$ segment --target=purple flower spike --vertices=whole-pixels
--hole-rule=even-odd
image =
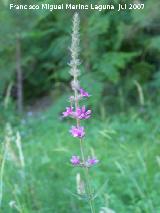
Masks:
[[[80,88],[79,91],[81,96],[84,97],[90,97],[90,94],[87,92],[82,88]]]
[[[72,115],[72,111],[73,107],[66,107],[66,111],[62,113],[63,115],[63,117],[67,117]]]
[[[76,112],[75,113],[75,117],[79,119],[86,119],[90,118],[91,114],[91,110],[87,110],[87,112],[85,106],[82,106],[82,108],[77,108]]]
[[[80,160],[79,156],[72,156],[72,159],[71,157],[70,161],[72,164],[73,165],[79,165],[80,164]]]
[[[92,158],[88,158],[87,162],[86,162],[88,166],[91,166],[96,164],[100,161],[94,157]]]
[[[70,133],[71,133],[73,137],[83,138],[85,135],[84,127],[80,127],[82,126],[78,127],[72,126],[71,131],[70,129]]]

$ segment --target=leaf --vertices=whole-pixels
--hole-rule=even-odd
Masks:
[[[159,89],[160,87],[160,71],[159,71],[155,73],[153,77],[154,77],[151,83],[152,86]]]
[[[93,13],[95,14],[91,16],[89,20],[88,27],[88,31],[90,35],[90,36],[94,37],[95,36],[100,35],[106,32],[107,32],[107,31],[109,27],[109,23],[110,25],[109,19],[107,19],[107,15],[101,15],[101,13]]]
[[[65,36],[61,36],[54,39],[50,44],[48,48],[42,55],[42,57],[46,58],[50,57],[48,58],[54,58],[54,60],[57,59],[55,60],[59,60],[61,61],[61,65],[64,60],[66,65],[67,65],[66,57],[61,57],[64,56],[65,56],[68,50],[68,45],[70,44],[69,39],[69,37],[64,35]]]
[[[101,97],[102,92],[104,87],[104,85],[97,76],[97,73],[89,72],[91,73],[88,73],[82,76],[80,82],[81,80],[81,87],[88,91],[93,97],[90,97],[88,100],[88,104],[94,106],[94,107],[99,104]]]
[[[134,82],[135,80],[142,84],[147,83],[148,81],[151,77],[155,69],[154,65],[152,64],[150,64],[144,61],[140,61],[142,62],[135,63],[132,68],[132,74],[130,75],[130,79],[133,79]],[[128,89],[131,86],[132,87],[131,83],[129,87],[129,81],[128,84]]]
[[[139,55],[139,53],[137,52],[128,53],[126,52],[108,52],[102,56],[102,58],[99,63],[95,66],[107,79],[114,83],[117,83],[119,79],[120,76],[118,71],[125,68],[128,63],[135,57]]]
[[[152,50],[156,50],[160,52],[160,36],[156,36],[152,38],[151,37],[148,47],[148,49]]]
[[[66,66],[66,67],[56,71],[53,75],[56,80],[60,80],[65,81],[63,80],[67,81],[65,80],[70,80],[71,77],[69,73],[69,67]]]
[[[102,193],[108,182],[108,180],[105,181],[105,182],[96,193],[93,198],[94,199]]]
[[[133,19],[133,23],[135,23],[139,26],[141,27],[145,27],[150,26],[155,24],[155,21],[159,19],[160,17],[159,9],[160,5],[160,4],[159,0],[154,0],[152,1],[147,1],[146,0],[145,5],[143,10],[132,10],[132,13],[131,14]]]
[[[119,49],[121,46],[122,42],[125,38],[126,36],[126,32],[127,28],[125,24],[122,22],[120,22],[117,26],[117,32],[115,36],[116,36],[116,39],[114,39],[113,46],[113,50],[119,50]]]
[[[102,207],[99,213],[117,213],[115,211],[107,207]]]
[[[79,199],[83,200],[87,200],[88,202],[89,199],[87,195],[86,194],[84,195],[80,195],[76,193],[74,193],[68,189],[66,189],[67,190],[65,191],[69,193],[75,197],[77,197]]]

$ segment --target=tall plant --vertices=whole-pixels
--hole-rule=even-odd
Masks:
[[[71,60],[69,64],[71,69],[70,68],[70,73],[73,78],[71,82],[71,86],[74,93],[74,95],[69,98],[70,102],[70,106],[66,108],[66,112],[63,112],[63,117],[70,117],[76,120],[76,125],[71,127],[70,131],[69,131],[71,135],[75,138],[79,139],[81,157],[77,155],[73,155],[70,160],[70,161],[73,166],[77,166],[84,169],[85,179],[85,186],[86,196],[89,203],[91,212],[94,213],[95,211],[93,201],[94,199],[93,192],[90,181],[89,172],[90,167],[91,167],[99,162],[100,161],[95,158],[97,157],[90,157],[86,158],[85,154],[84,145],[84,139],[86,134],[85,129],[81,124],[81,120],[86,120],[90,118],[92,113],[91,110],[87,110],[85,105],[81,106],[79,102],[83,99],[89,98],[90,94],[80,87],[80,83],[78,79],[78,78],[80,74],[79,65],[80,65],[79,54],[80,49],[79,46],[80,39],[79,36],[79,25],[80,21],[78,13],[75,13],[73,17],[72,37],[72,41],[70,49],[71,55]]]

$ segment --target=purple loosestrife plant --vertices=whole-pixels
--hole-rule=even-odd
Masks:
[[[79,139],[81,156],[73,155],[70,160],[71,164],[75,167],[76,166],[82,167],[84,169],[85,179],[85,185],[87,196],[88,202],[89,200],[90,209],[92,213],[95,213],[95,211],[93,203],[94,198],[93,194],[93,190],[91,189],[89,173],[89,168],[95,165],[100,161],[95,158],[97,157],[90,157],[86,158],[84,150],[83,140],[86,135],[85,130],[85,129],[81,124],[81,120],[85,120],[90,118],[91,116],[91,110],[87,110],[85,105],[81,106],[80,107],[80,102],[82,99],[89,98],[91,95],[86,91],[82,88],[80,86],[80,82],[79,84],[78,78],[80,74],[79,65],[80,65],[79,56],[79,41],[80,43],[79,34],[79,22],[80,22],[78,13],[75,13],[73,18],[72,37],[72,41],[70,49],[71,55],[71,60],[69,64],[70,68],[70,73],[73,78],[71,82],[71,86],[74,93],[69,99],[70,103],[70,106],[65,109],[67,110],[62,113],[62,117],[70,117],[76,120],[76,125],[71,127],[70,132],[71,136],[75,137],[75,138]]]

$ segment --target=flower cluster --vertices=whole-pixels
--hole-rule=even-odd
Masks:
[[[70,160],[71,164],[74,166],[89,167],[90,167],[98,163],[99,161],[99,160],[95,158],[97,157],[91,157],[93,158],[88,157],[88,158],[85,162],[81,161],[79,156],[75,156],[74,154]]]
[[[85,119],[83,120],[90,118],[91,114],[91,110],[86,110],[86,107],[84,106],[80,107],[82,108],[78,107],[77,108],[74,112],[73,109],[73,107],[66,107],[66,111],[63,112],[62,115],[63,113],[62,117],[71,117],[77,119],[81,119],[79,120]]]
[[[91,110],[86,110],[86,108],[84,105],[81,107],[75,106],[75,111],[74,108],[72,106],[66,107],[66,111],[63,112],[62,115],[63,118],[70,117],[76,119],[77,121],[80,120],[85,120],[90,118],[91,116]],[[85,135],[85,131],[83,126],[78,125],[76,126],[72,126],[72,127],[69,132],[70,132],[72,136],[78,138],[82,139]],[[80,95],[84,97],[88,97],[90,96],[89,93],[84,90],[85,89],[80,88],[79,93],[82,94]]]
[[[76,108],[75,106],[75,111],[73,106],[66,107],[66,110],[62,113],[62,117],[64,118],[69,117],[76,119],[77,121],[81,120],[85,120],[90,118],[91,116],[91,110],[86,110],[86,108],[84,105],[81,107],[77,106]],[[92,158],[88,157],[88,159],[84,161],[85,160],[81,161],[79,156],[73,155],[70,161],[72,165],[77,166],[88,167],[88,168],[98,163],[100,161],[95,158],[96,157]],[[69,131],[72,136],[76,138],[82,139],[85,135],[85,131],[84,127],[77,124],[77,126],[72,126],[70,130]],[[86,91],[84,89],[80,88],[79,93],[77,97],[83,98],[84,97],[90,97],[90,94]]]

